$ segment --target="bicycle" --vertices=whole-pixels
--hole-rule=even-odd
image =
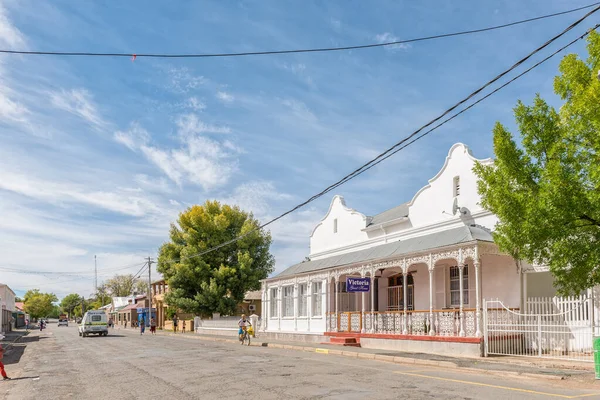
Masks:
[[[247,339],[247,345],[250,346],[251,342],[250,336],[246,327],[243,327],[241,336],[242,335],[240,339],[241,345],[245,345],[244,344]]]

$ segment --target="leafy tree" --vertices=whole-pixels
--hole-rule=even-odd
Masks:
[[[209,315],[216,312],[226,315],[234,312],[238,303],[242,301],[246,291],[260,289],[260,280],[266,278],[273,270],[274,260],[269,251],[271,240],[270,233],[257,230],[239,240],[204,255],[185,258],[224,243],[240,235],[248,233],[259,226],[258,221],[249,213],[243,211],[237,207],[222,205],[216,201],[208,201],[202,205],[193,206],[180,214],[177,223],[170,226],[170,241],[161,246],[158,259],[158,271],[163,274],[169,285],[169,291],[165,296],[165,301],[171,306],[186,312],[202,315]]]
[[[55,319],[59,318],[60,314],[60,307],[57,305],[53,305],[51,310],[48,315],[49,318],[55,318]]]
[[[61,310],[69,315],[69,317],[72,317],[76,308],[79,307],[79,311],[81,308],[81,296],[75,293],[73,293],[68,295],[63,298],[60,304]]]
[[[554,90],[564,102],[558,111],[537,95],[530,106],[519,101],[514,111],[521,138],[522,148],[518,146],[509,130],[498,122],[494,128],[494,150],[496,159],[493,165],[476,165],[475,172],[480,179],[478,189],[482,196],[482,205],[497,215],[500,220],[493,235],[499,247],[517,259],[546,264],[554,276],[557,289],[563,294],[576,294],[594,285],[600,284],[600,83],[597,78],[600,62],[600,35],[592,30],[588,38],[588,58],[584,61],[574,54],[565,56],[559,66],[560,75],[554,79]]]
[[[148,289],[146,281],[139,279],[134,278],[133,274],[129,274],[125,275],[116,275],[110,279],[103,285],[108,293],[115,297],[124,297],[132,295],[133,292],[140,293],[146,293]]]
[[[23,299],[17,296],[16,298],[15,296],[15,302],[23,302]]]
[[[38,289],[34,289],[26,292],[24,298],[24,305],[25,311],[33,318],[47,317],[52,311],[54,306],[52,303],[58,301],[57,297],[51,293],[41,293]]]

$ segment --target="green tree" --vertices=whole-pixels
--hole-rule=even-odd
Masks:
[[[600,83],[597,78],[600,61],[600,35],[592,30],[588,38],[588,58],[584,61],[574,54],[565,56],[559,66],[560,75],[554,79],[554,90],[564,102],[558,111],[537,95],[530,106],[519,101],[514,112],[523,147],[518,146],[509,130],[498,122],[494,128],[494,150],[496,159],[493,165],[476,165],[475,172],[480,179],[478,184],[483,206],[497,215],[499,220],[494,237],[500,248],[515,258],[548,265],[555,278],[555,285],[561,294],[576,294],[594,285],[600,284]]]
[[[163,274],[169,285],[169,290],[164,299],[171,306],[186,312],[202,315],[209,315],[215,311],[225,315],[235,313],[236,305],[242,301],[246,291],[260,289],[260,280],[266,278],[273,270],[274,260],[269,251],[271,240],[270,233],[259,230],[253,231],[241,239],[204,255],[185,258],[222,244],[240,235],[248,233],[259,226],[259,222],[249,213],[243,211],[237,207],[222,205],[216,201],[208,201],[204,204],[193,206],[180,214],[177,223],[170,226],[170,241],[161,246],[158,259],[158,271]]]
[[[124,297],[132,295],[133,292],[139,293],[146,293],[148,289],[147,285],[147,281],[135,278],[132,273],[125,275],[116,275],[112,278],[107,281],[104,285],[106,292],[115,297]]]
[[[75,293],[73,293],[66,296],[61,300],[60,305],[62,311],[66,313],[71,317],[75,315],[74,312],[77,307],[81,308],[81,296]]]
[[[53,303],[58,301],[57,297],[52,293],[41,293],[38,289],[34,289],[26,292],[24,298],[24,305],[25,311],[33,318],[47,317],[52,311],[54,306]]]

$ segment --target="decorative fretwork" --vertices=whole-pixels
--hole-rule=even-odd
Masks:
[[[361,314],[359,313],[350,313],[350,331],[353,332],[360,332],[361,330]]]
[[[455,311],[445,311],[443,312],[438,312],[437,315],[439,321],[439,325],[437,329],[438,335],[443,336],[456,336],[457,332],[456,328],[456,320],[458,320],[458,313]]]
[[[471,337],[477,336],[476,335],[476,311],[472,310],[474,311],[464,311],[464,315],[465,321],[464,327],[466,336]]]
[[[429,316],[427,312],[411,312],[409,318],[409,334],[418,335],[428,335],[430,326],[429,321]]]
[[[348,315],[344,313],[340,313],[339,316],[339,331],[344,332],[348,331],[349,326],[348,325]]]

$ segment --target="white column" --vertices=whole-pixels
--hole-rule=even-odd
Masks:
[[[429,335],[433,336],[435,333],[433,309],[433,276],[434,268],[430,259],[429,268],[429,296],[430,306],[429,310],[430,318],[430,328]]]
[[[336,331],[339,331],[339,304],[339,288],[338,290],[339,277],[336,276],[335,279],[334,289],[335,297],[335,311]]]
[[[476,292],[476,337],[481,337],[480,318],[481,320],[481,308],[480,297],[481,293],[480,282],[480,262],[475,260],[474,265],[475,278]]]
[[[371,284],[370,288],[371,292],[371,313],[372,313],[371,317],[370,332],[374,334],[375,328],[375,317],[376,319],[375,312],[375,284],[376,280],[374,276],[374,272],[372,270],[371,275]]]
[[[408,334],[408,319],[407,310],[408,312],[407,305],[407,280],[408,275],[407,271],[403,271],[403,308],[404,312],[403,319],[403,334],[406,335]]]
[[[294,293],[293,299],[294,313],[294,331],[297,331],[298,311],[299,307],[299,296],[298,285],[296,282],[293,287]]]
[[[278,286],[277,291],[277,302],[278,314],[277,312],[278,320],[278,330],[281,331],[282,310],[282,290],[281,286]]]
[[[366,331],[365,327],[366,323],[366,318],[365,314],[366,310],[366,292],[362,292],[361,295],[361,333],[365,333]]]
[[[326,320],[325,322],[326,324],[326,331],[330,331],[331,330],[330,307],[330,278],[328,274],[325,288],[325,301],[321,303],[323,304],[324,302],[324,307],[322,306]]]
[[[313,301],[312,286],[312,282],[309,277],[309,279],[307,283],[307,331],[310,332],[310,323],[312,316],[312,305]]]
[[[459,298],[459,315],[460,329],[459,336],[463,337],[465,336],[464,325],[464,316],[463,305],[464,301],[463,294],[463,287],[464,265],[460,264],[459,265],[459,291],[460,289]]]

